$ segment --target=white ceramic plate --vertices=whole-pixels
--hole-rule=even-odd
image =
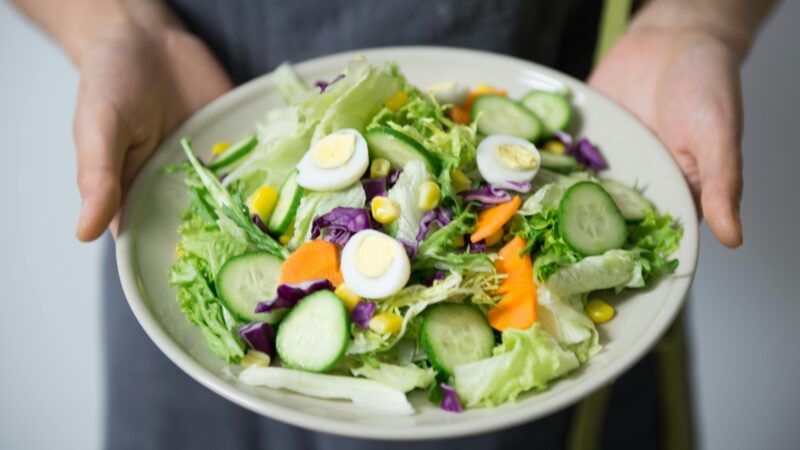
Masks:
[[[655,136],[628,112],[575,79],[527,61],[477,51],[428,47],[397,47],[338,54],[298,64],[296,68],[304,80],[330,79],[342,70],[348,60],[361,53],[374,63],[387,60],[397,62],[409,81],[421,87],[442,80],[453,80],[472,85],[483,81],[508,90],[511,97],[518,98],[532,88],[570,88],[578,114],[574,130],[597,143],[611,165],[604,175],[646,187],[646,194],[661,209],[678,217],[685,228],[685,235],[676,256],[681,261],[677,275],[661,280],[654,289],[614,301],[619,315],[600,328],[603,351],[570,376],[553,384],[546,392],[525,394],[515,403],[491,409],[473,409],[460,414],[444,412],[427,402],[422,392],[409,396],[418,413],[403,417],[381,416],[346,402],[315,399],[283,391],[249,387],[230,377],[224,363],[207,349],[199,331],[185,321],[167,281],[168,270],[173,261],[180,213],[188,204],[181,177],[159,174],[159,168],[183,159],[178,143],[180,136],[191,136],[196,149],[209,149],[215,141],[233,139],[253,131],[254,125],[267,111],[283,103],[266,76],[251,81],[210,104],[187,121],[165,140],[137,177],[124,207],[117,245],[117,261],[123,288],[134,314],[155,344],[175,363],[189,375],[222,396],[262,415],[314,430],[357,437],[401,440],[454,437],[486,432],[524,423],[565,408],[615,379],[646,354],[672,322],[681,307],[692,280],[698,252],[698,225],[692,198],[679,168]]]

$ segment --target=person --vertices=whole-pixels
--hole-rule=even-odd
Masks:
[[[109,226],[114,233],[120,206],[135,175],[162,138],[195,111],[237,84],[269,71],[285,60],[297,61],[337,51],[389,45],[432,44],[470,47],[505,53],[547,64],[583,78],[589,72],[602,2],[573,0],[558,2],[511,0],[385,0],[381,2],[362,0],[229,1],[221,0],[74,0],[66,3],[43,0],[13,0],[16,5],[58,42],[81,72],[74,126],[81,208],[75,236],[83,242],[98,239]],[[698,207],[716,237],[726,246],[736,247],[743,243],[739,207],[742,187],[740,67],[774,0],[650,0],[639,7],[627,30],[589,75],[588,83],[629,109],[656,133],[676,159],[692,189]],[[171,365],[144,336],[125,306],[116,277],[112,246],[108,244],[104,325],[108,375],[106,446],[113,449],[180,448],[389,448],[391,444],[312,433],[257,416],[203,389]],[[659,426],[658,394],[653,381],[656,365],[651,354],[616,382],[611,394],[600,440],[583,441],[567,434],[591,410],[571,409],[523,426],[500,432],[453,441],[397,444],[397,448],[517,448],[535,444],[537,448],[656,448],[666,441],[680,449],[691,445],[690,430],[681,432],[689,438],[670,441],[671,429]],[[609,0],[603,8],[629,8],[631,0]]]

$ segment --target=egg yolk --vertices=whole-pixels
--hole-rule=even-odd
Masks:
[[[355,151],[355,135],[348,133],[340,133],[338,134],[330,135],[324,138],[315,145],[311,154],[311,161],[318,167],[324,169],[332,169],[340,167],[347,163],[351,158]]]
[[[458,85],[453,81],[443,81],[431,85],[427,87],[427,92],[439,92],[451,90],[455,89]]]
[[[536,169],[538,162],[535,154],[523,146],[515,144],[501,144],[496,149],[496,156],[500,163],[506,168],[512,170],[527,170]]]
[[[379,234],[370,234],[361,241],[356,253],[355,264],[358,271],[365,276],[371,278],[376,278],[381,276],[387,272],[393,261],[395,256],[396,247],[390,238],[384,236]]]

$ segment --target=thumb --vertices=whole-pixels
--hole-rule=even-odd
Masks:
[[[85,242],[94,240],[101,236],[113,218],[119,206],[121,195],[120,177],[125,150],[128,138],[122,122],[115,108],[110,103],[92,98],[90,94],[82,90],[79,93],[73,128],[74,139],[77,150],[78,185],[82,201],[79,217],[75,234],[78,239]]]
[[[698,164],[701,186],[701,203],[703,214],[713,232],[720,242],[729,247],[734,248],[740,246],[743,240],[739,210],[742,188],[742,160],[740,148],[736,138],[724,133],[716,138],[712,137],[705,145],[707,146],[702,158],[698,158]]]

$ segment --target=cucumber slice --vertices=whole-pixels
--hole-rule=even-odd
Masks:
[[[556,131],[563,131],[568,127],[572,116],[572,108],[568,100],[565,96],[555,93],[543,91],[532,91],[521,100],[522,105],[527,108],[538,116],[544,125],[544,134],[550,136]]]
[[[230,258],[221,268],[216,280],[216,286],[220,299],[231,312],[240,319],[247,322],[254,321],[262,321],[270,323],[276,323],[284,313],[254,313],[257,303],[275,298],[280,276],[281,260],[268,253],[251,253]]]
[[[578,163],[576,159],[569,155],[563,155],[545,151],[540,151],[541,167],[553,171],[561,173],[567,173],[572,172],[578,169]]]
[[[469,363],[492,356],[492,350],[495,345],[494,333],[484,315],[475,307],[465,304],[443,303],[435,305],[427,310],[424,316],[420,332],[421,344],[435,369],[448,378],[452,376],[456,366]]]
[[[565,193],[560,203],[558,223],[561,236],[568,245],[576,251],[587,256],[601,254],[609,250],[622,247],[627,240],[627,230],[626,223],[619,209],[611,197],[599,184],[589,181],[584,181],[572,185]]]
[[[277,203],[268,221],[267,226],[268,230],[274,235],[279,236],[283,235],[291,224],[295,216],[303,194],[303,188],[297,184],[296,179],[298,174],[298,170],[292,171],[284,182],[280,189]]]
[[[209,169],[216,172],[223,168],[232,169],[248,154],[255,148],[258,143],[258,139],[256,135],[252,135],[233,144],[222,153],[216,156],[208,165]]]
[[[472,107],[472,117],[478,119],[477,130],[480,134],[487,136],[494,134],[506,134],[515,136],[534,142],[541,136],[543,127],[539,118],[532,112],[520,104],[504,96],[489,94],[476,97]]]
[[[637,222],[643,220],[648,212],[652,211],[654,207],[650,201],[646,198],[637,190],[627,186],[619,181],[606,179],[599,181],[601,185],[612,198],[620,210],[624,218],[628,221]]]
[[[416,140],[405,134],[389,127],[380,126],[369,129],[365,134],[365,138],[368,144],[371,159],[380,158],[387,159],[395,168],[403,168],[406,162],[413,160],[420,160],[424,162],[431,174],[438,174],[439,168],[438,161]]]
[[[282,362],[286,366],[313,372],[325,372],[334,367],[344,355],[349,342],[350,332],[349,314],[343,302],[332,291],[322,290],[314,293],[304,298],[291,310],[278,329],[276,341],[277,352]]]

